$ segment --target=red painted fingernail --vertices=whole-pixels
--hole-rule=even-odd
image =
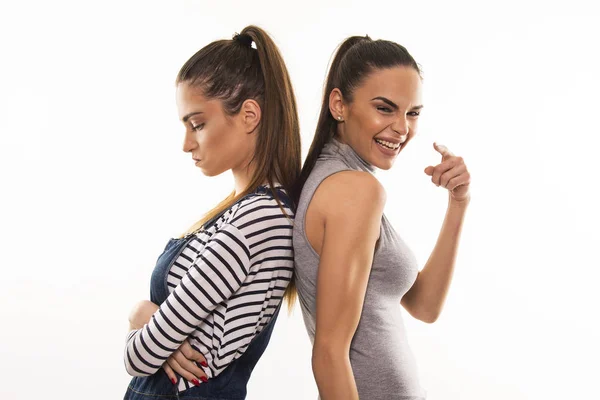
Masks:
[[[172,383],[175,385],[177,382],[175,378],[171,378]]]
[[[202,366],[207,367],[208,367],[208,364],[204,361],[202,361],[201,364]]]
[[[203,382],[207,382],[208,380],[206,377],[202,376],[200,378]]]
[[[199,386],[200,384],[198,380],[197,379],[193,379],[192,382],[195,384],[193,385]]]

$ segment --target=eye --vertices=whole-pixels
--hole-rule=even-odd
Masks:
[[[412,117],[417,117],[421,114],[420,113],[419,111],[411,111],[413,112],[409,112],[408,115]]]
[[[393,112],[392,111],[389,107],[381,106],[376,106],[377,110],[387,113]]]
[[[202,129],[203,129],[203,128],[205,124],[203,123],[201,124],[196,124],[198,125],[191,124],[192,129],[196,131],[198,131]]]

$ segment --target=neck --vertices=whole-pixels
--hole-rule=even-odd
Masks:
[[[376,169],[373,165],[363,160],[351,146],[341,141],[339,137],[334,137],[330,142],[325,145],[319,157],[321,159],[329,159],[327,158],[341,159],[346,165],[355,170],[360,170],[374,174]]]
[[[254,162],[252,165],[237,169],[232,170],[234,178],[234,187],[236,196],[244,191],[249,185],[254,174],[255,168],[254,169]]]

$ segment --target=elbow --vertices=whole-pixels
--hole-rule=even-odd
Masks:
[[[131,376],[136,377],[143,377],[152,375],[160,369],[160,366],[157,367],[148,363],[142,363],[140,359],[136,356],[136,352],[133,346],[132,342],[129,342],[125,349],[124,360],[125,369],[127,373]],[[144,367],[140,366],[140,364],[144,364]]]
[[[419,318],[418,319],[423,322],[428,324],[432,324],[437,321],[438,317],[439,319],[439,314],[436,314],[431,313],[424,315]]]
[[[133,365],[131,358],[126,350],[125,355],[124,364],[126,372],[131,376],[135,377],[139,377],[148,376],[151,375]]]
[[[423,322],[428,324],[432,324],[437,321],[441,313],[441,310],[436,308],[437,309],[434,309],[422,310],[416,318]]]
[[[343,365],[349,358],[349,348],[345,350],[343,345],[336,343],[320,343],[316,341],[313,347],[312,358],[312,369],[315,377],[317,378],[328,371],[335,370],[341,365]]]
[[[411,310],[407,308],[407,311],[416,319],[420,321],[428,324],[432,324],[437,321],[442,311],[438,309],[426,309],[422,308]]]
[[[130,359],[126,356],[125,363],[124,361],[126,371],[130,376],[137,377],[144,377],[152,375],[157,371],[153,371],[143,370],[132,364]]]
[[[311,364],[314,376],[316,377],[319,373],[326,365],[331,358],[331,356],[327,348],[323,346],[319,346],[315,345],[312,352]]]
[[[441,313],[441,306],[434,304],[424,304],[420,301],[415,301],[415,299],[408,296],[405,296],[401,301],[401,303],[405,309],[410,315],[416,319],[425,323],[431,324],[437,321]]]

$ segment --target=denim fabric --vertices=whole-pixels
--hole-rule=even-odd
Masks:
[[[246,386],[252,371],[267,346],[279,311],[279,308],[271,321],[253,340],[242,356],[232,362],[222,373],[206,382],[179,393],[176,387],[169,379],[162,368],[152,376],[144,377],[134,377],[130,383],[124,398],[128,400],[170,400],[179,398],[189,400],[241,400],[246,398]]]
[[[222,372],[218,376],[200,384],[178,393],[177,387],[171,382],[162,368],[152,376],[142,377],[134,377],[131,381],[123,400],[169,400],[173,399],[200,400],[241,400],[246,398],[246,386],[252,371],[268,344],[278,315],[280,307],[278,307],[271,320],[251,342],[245,353],[235,360]],[[169,294],[167,283],[167,276],[171,266],[191,237],[185,238],[170,239],[163,252],[158,259],[151,278],[151,301],[156,304],[160,304],[165,301]],[[290,201],[286,194],[278,189],[278,194],[282,203],[290,206]],[[266,188],[260,186],[255,193],[251,193],[247,197],[266,193]],[[216,221],[218,217],[216,217],[205,225],[206,228]]]

